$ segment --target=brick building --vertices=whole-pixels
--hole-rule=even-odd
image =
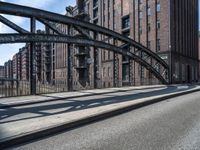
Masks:
[[[84,11],[88,14],[91,22],[110,29],[120,33],[131,38],[147,47],[158,54],[169,64],[171,77],[170,78],[172,83],[195,82],[198,77],[198,0],[157,0],[83,0],[79,0],[79,6],[83,6]],[[153,77],[146,69],[129,59],[105,50],[98,50],[97,52],[93,51],[93,60],[97,60],[98,71],[93,72],[97,74],[95,80],[101,80],[104,87],[113,86],[114,79],[119,81],[118,85],[142,84],[142,83],[146,84],[145,80]],[[117,57],[118,63],[114,62],[114,57]],[[110,40],[109,42],[114,42]]]
[[[37,81],[45,83],[50,83],[52,79],[51,72],[52,69],[51,62],[52,55],[51,50],[52,49],[51,46],[53,44],[49,43],[35,43],[36,59],[36,67]],[[38,33],[42,34],[52,32],[48,29],[50,28],[48,28],[46,26],[45,31],[38,30],[37,33]]]
[[[20,49],[17,55],[17,66],[18,64],[17,69],[17,79],[20,80],[22,79],[22,58],[21,49]]]
[[[22,72],[21,74],[22,70],[22,61],[21,54],[21,50],[20,48],[19,52],[14,55],[12,59],[13,63],[13,79],[16,79],[21,80],[22,76]]]
[[[5,78],[8,79],[13,79],[13,61],[12,60],[8,60],[7,63],[6,61],[4,65],[5,69]]]
[[[16,79],[17,79],[18,66],[17,55],[19,54],[15,54],[12,59],[13,61],[13,78]]]
[[[52,46],[52,77],[54,77],[53,80],[58,84],[65,84],[67,86],[67,68],[67,62],[68,54],[67,56],[68,51],[67,50],[68,44],[60,43],[53,43]],[[60,24],[56,24],[56,28],[58,28],[60,32],[65,33],[69,32],[68,31],[68,29],[66,25]]]
[[[26,81],[30,80],[29,79],[29,65],[30,59],[29,61],[30,55],[29,57],[30,50],[30,46],[31,45],[27,44],[22,48],[21,49],[21,69],[22,67],[21,74],[21,80]]]
[[[172,83],[196,82],[198,78],[198,31],[198,1],[182,0],[171,1],[169,0],[116,0],[77,0],[77,5],[71,11],[72,7],[67,7],[67,15],[83,19],[88,17],[90,22],[113,30],[131,38],[147,47],[158,54],[169,64],[171,77],[170,78]],[[146,69],[132,60],[109,51],[100,49],[95,49],[91,47],[81,47],[74,45],[56,44],[54,47],[52,64],[52,72],[55,72],[55,79],[62,80],[67,78],[68,84],[74,90],[94,88],[130,85],[152,84],[152,79],[156,81],[155,77]],[[76,30],[72,30],[68,31],[67,27],[60,25],[56,26],[66,33],[69,33],[75,36],[80,36]],[[94,37],[103,40],[105,40],[104,37]],[[115,42],[112,40],[107,40],[106,42]],[[81,15],[78,12],[84,10]],[[131,48],[127,47],[125,48],[129,50]]]
[[[0,76],[1,80],[3,78],[5,78],[5,70],[4,66],[0,66]]]

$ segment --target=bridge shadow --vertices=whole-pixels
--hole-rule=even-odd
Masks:
[[[154,96],[159,95],[168,94],[174,92],[182,91],[186,90],[185,88],[183,89],[179,89],[175,86],[169,86],[165,88],[157,90],[137,93],[130,93],[131,91],[124,93],[126,95],[121,95],[103,94],[101,95],[106,96],[103,98],[82,97],[81,100],[75,100],[75,98],[71,99],[62,100],[62,102],[49,104],[30,105],[5,109],[0,109],[0,124],[6,123],[23,120],[36,118],[53,115],[69,112],[87,109],[102,106],[124,102],[136,100],[142,98]],[[187,89],[192,89],[196,87],[196,85],[192,85],[194,86],[189,86]],[[27,114],[25,113],[32,114],[32,117],[31,115],[27,116],[22,114]],[[59,110],[56,112],[49,112],[53,110]]]
[[[154,89],[163,88],[161,87],[144,87],[146,88],[143,87],[141,88],[132,89],[122,90],[118,90],[106,92],[104,92],[104,94],[108,94],[112,93],[123,92],[134,91],[141,90]],[[41,96],[51,98],[60,99],[58,98],[63,98],[63,96],[52,96],[57,93],[52,93],[52,95],[50,94],[46,95],[48,94],[39,94],[39,96]],[[99,93],[86,91],[82,90],[84,91],[78,91],[78,93],[91,94],[91,95],[94,94],[100,95],[103,93]],[[82,94],[81,97],[83,97]],[[167,86],[170,87],[172,86]],[[66,93],[65,91],[64,93]],[[68,99],[67,97],[66,99]],[[1,107],[1,103],[0,105]]]

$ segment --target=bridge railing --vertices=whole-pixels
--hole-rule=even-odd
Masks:
[[[7,79],[0,79],[0,97],[12,97],[17,96],[30,95],[30,83],[27,81],[10,80]]]
[[[87,82],[84,80],[79,80],[79,82],[74,82],[70,89],[68,88],[68,84],[66,80],[56,80],[49,82],[40,82],[38,81],[36,85],[37,93],[38,95],[42,94],[55,93],[66,92],[73,91],[77,91],[77,89],[83,90],[96,89],[108,88],[117,87],[133,86],[150,85],[155,85],[160,84],[162,83],[155,78],[148,79],[146,78],[140,79],[142,78],[137,78],[133,80],[125,80],[119,79],[117,83],[111,78],[106,78],[102,80],[97,80],[94,82]],[[12,80],[0,79],[0,98],[8,97],[25,96],[31,95],[30,90],[30,82],[28,81],[16,80]]]

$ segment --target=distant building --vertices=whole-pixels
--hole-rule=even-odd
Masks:
[[[18,67],[17,54],[15,54],[12,59],[13,63],[13,79],[17,79]]]
[[[51,49],[52,44],[50,43],[35,43],[36,57],[36,67],[37,81],[45,83],[50,83],[51,81],[51,69],[52,71],[51,60],[52,56],[50,55],[52,55],[51,51],[52,47]],[[38,30],[37,33],[48,33],[50,32],[49,27],[48,29],[46,26],[45,31]]]
[[[55,83],[60,84],[66,84],[67,87],[67,73],[68,69],[67,65],[68,57],[67,52],[68,54],[67,47],[68,45],[64,43],[56,43],[52,45],[52,57],[53,55],[52,63],[52,67],[53,71],[55,74],[55,79],[54,77]],[[63,33],[67,33],[68,32],[67,30],[67,26],[65,25],[60,24],[56,24],[56,26],[59,30],[60,31]]]
[[[22,79],[22,58],[21,49],[20,49],[17,56],[17,66],[18,64],[17,69],[17,79],[20,80]]]
[[[28,81],[29,81],[29,73],[30,69],[29,71],[30,59],[29,61],[30,57],[29,58],[30,50],[30,45],[28,44],[26,44],[26,46],[22,48],[21,49],[21,68],[22,66],[21,75],[21,80]]]
[[[0,76],[1,80],[3,78],[5,78],[5,67],[4,66],[0,66]]]
[[[10,60],[4,64],[5,70],[5,78],[8,79],[13,79],[13,62],[14,61]]]

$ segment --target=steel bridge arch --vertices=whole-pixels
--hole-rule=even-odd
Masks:
[[[19,16],[23,17],[27,17],[31,19],[30,25],[35,29],[35,21],[37,20],[50,27],[54,31],[55,31],[57,35],[39,34],[36,33],[32,30],[28,31],[18,26],[11,21],[8,20],[4,17],[0,15],[0,22],[1,22],[10,27],[20,34],[0,34],[0,43],[7,43],[28,42],[45,42],[66,43],[79,44],[83,45],[92,46],[109,50],[114,51],[123,55],[128,56],[143,66],[153,74],[158,79],[164,84],[169,84],[168,77],[164,74],[168,73],[169,76],[169,68],[166,62],[162,59],[155,53],[134,40],[124,36],[118,33],[100,26],[74,18],[57,14],[50,12],[34,8],[22,6],[4,2],[0,2],[0,13],[5,14]],[[50,23],[60,23],[78,28],[78,32],[86,30],[90,32],[106,36],[111,39],[119,41],[123,45],[119,46],[114,45],[108,43],[92,39],[92,37],[87,37],[91,35],[86,35],[82,38],[65,35]],[[137,50],[133,52],[128,51],[122,48],[127,45],[136,48]],[[155,60],[155,65],[149,64],[149,59]],[[156,69],[158,65],[163,68],[161,73]],[[146,58],[141,57],[141,53],[145,54]],[[82,34],[88,34],[83,32]]]

